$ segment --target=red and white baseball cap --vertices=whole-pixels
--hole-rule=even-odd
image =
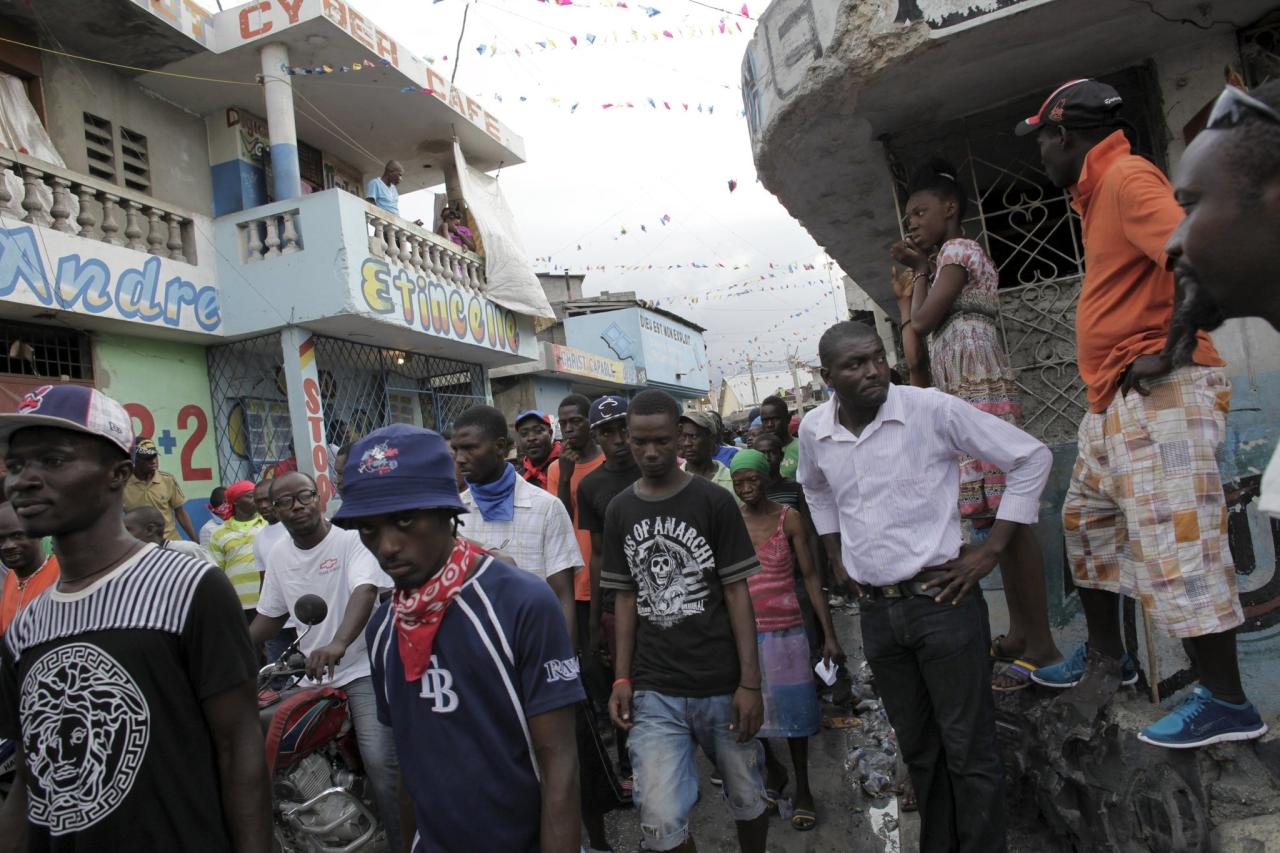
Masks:
[[[131,418],[120,403],[90,387],[68,383],[40,387],[27,394],[19,404],[16,413],[0,414],[0,448],[6,448],[13,433],[23,428],[43,426],[70,430],[103,437],[119,447],[126,456],[131,453],[134,442],[134,432]]]

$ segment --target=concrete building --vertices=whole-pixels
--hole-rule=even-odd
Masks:
[[[440,185],[458,202],[468,179],[454,149],[477,171],[524,161],[521,138],[345,0],[266,0],[211,14],[193,3],[134,0],[0,0],[0,35],[25,45],[0,44],[0,173],[0,351],[0,400],[11,408],[27,389],[57,380],[93,384],[127,404],[140,433],[157,436],[164,468],[179,477],[196,517],[214,483],[259,476],[292,457],[328,491],[331,448],[392,421],[445,428],[464,407],[488,399],[487,370],[538,357],[532,315],[490,289],[484,258],[365,201],[365,185],[392,158],[405,164],[401,193]]]
[[[532,407],[554,415],[561,399],[572,393],[581,393],[591,398],[610,393],[630,396],[643,386],[659,387],[686,403],[708,396],[710,385],[706,352],[702,337],[703,328],[675,314],[649,305],[631,292],[584,297],[581,290],[586,276],[567,273],[540,273],[539,277],[557,320],[536,322],[540,352],[532,363],[494,369],[490,374],[495,405],[511,417]]]
[[[1066,193],[1053,187],[1042,172],[1034,141],[1013,136],[1015,122],[1036,112],[1047,93],[1064,80],[1095,76],[1119,89],[1141,153],[1171,172],[1231,72],[1252,86],[1280,75],[1280,7],[1275,0],[1159,0],[1153,3],[1086,0],[777,0],[765,10],[742,64],[745,109],[760,179],[850,276],[860,292],[849,307],[874,313],[877,328],[889,333],[898,316],[889,281],[889,246],[902,235],[904,180],[933,155],[950,160],[971,203],[965,233],[983,243],[1000,270],[1002,335],[1021,382],[1026,427],[1052,447],[1056,460],[1038,527],[1047,564],[1051,611],[1059,625],[1069,622],[1078,605],[1063,560],[1060,509],[1074,459],[1076,430],[1087,405],[1076,362],[1075,317],[1083,260],[1078,223]],[[1213,336],[1227,362],[1234,392],[1220,463],[1230,510],[1229,529],[1246,621],[1239,634],[1242,669],[1250,696],[1268,713],[1280,708],[1280,574],[1276,570],[1280,526],[1258,515],[1252,501],[1280,428],[1280,336],[1260,321],[1231,321]],[[1176,644],[1157,641],[1162,653],[1151,677],[1166,698],[1188,682],[1187,661]],[[1095,798],[1069,783],[1075,793],[1080,837],[1086,837]],[[1195,809],[1167,816],[1176,826],[1204,818],[1204,798],[1194,795]],[[1077,849],[1121,849],[1079,840]],[[1177,849],[1204,849],[1188,835]],[[1158,844],[1123,849],[1176,849]]]

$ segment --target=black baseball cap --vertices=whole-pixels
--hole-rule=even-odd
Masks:
[[[1036,115],[1031,116],[1016,124],[1015,134],[1019,136],[1028,135],[1046,126],[1057,125],[1069,128],[1079,129],[1109,126],[1118,123],[1118,113],[1123,105],[1123,99],[1113,86],[1087,78],[1068,81],[1059,86],[1045,99]]]
[[[589,413],[589,426],[594,428],[610,422],[627,418],[628,402],[625,397],[614,395],[605,395],[595,400],[591,405]]]

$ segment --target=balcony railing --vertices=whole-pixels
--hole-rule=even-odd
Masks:
[[[369,229],[369,250],[372,255],[410,270],[441,279],[457,286],[480,292],[485,290],[484,261],[481,257],[430,231],[373,207],[366,211],[366,222]]]
[[[149,196],[118,185],[67,170],[8,149],[0,149],[0,209],[23,210],[22,221],[90,239],[193,264],[197,263],[195,234],[191,215]],[[5,177],[10,172],[22,182],[22,197],[16,197]]]

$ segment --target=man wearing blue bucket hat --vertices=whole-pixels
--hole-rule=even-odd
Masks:
[[[562,853],[579,850],[580,814],[573,706],[584,699],[577,662],[557,597],[543,579],[502,563],[457,534],[457,518],[466,510],[458,495],[452,458],[444,438],[432,431],[403,424],[377,430],[353,446],[344,470],[343,503],[334,521],[355,530],[396,585],[391,598],[376,610],[366,631],[379,717],[393,728],[404,781],[416,822],[415,851],[536,851]],[[497,820],[477,819],[476,803],[486,803]]]

